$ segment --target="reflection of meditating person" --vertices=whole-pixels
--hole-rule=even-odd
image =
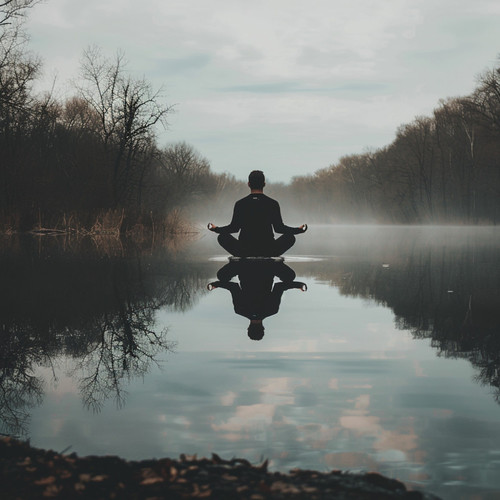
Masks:
[[[217,272],[217,276],[219,280],[208,285],[208,289],[223,288],[231,292],[235,312],[249,319],[248,336],[253,340],[261,340],[264,335],[263,319],[277,313],[279,309],[283,292],[293,288],[307,290],[306,284],[294,280],[296,275],[291,268],[282,262],[266,261],[234,261],[227,264]],[[238,274],[240,283],[229,281]],[[283,281],[274,283],[274,275]]]
[[[221,246],[231,254],[235,256],[279,256],[292,247],[295,242],[295,235],[307,231],[307,224],[299,227],[290,227],[283,224],[279,203],[262,192],[265,185],[265,178],[263,172],[255,170],[250,173],[248,185],[251,191],[249,195],[236,202],[230,224],[226,226],[216,226],[211,223],[207,224],[209,229],[219,234],[218,240]],[[230,234],[240,231],[239,240]],[[279,238],[274,239],[274,232],[282,234]]]

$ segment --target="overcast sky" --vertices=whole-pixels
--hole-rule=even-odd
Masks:
[[[60,96],[71,95],[69,79],[77,77],[80,58],[84,49],[94,43],[111,57],[120,49],[125,52],[129,69],[139,76],[145,76],[156,88],[164,86],[166,103],[177,105],[168,130],[159,134],[160,145],[183,140],[191,144],[209,160],[214,172],[230,172],[242,180],[254,167],[264,170],[269,181],[289,181],[293,176],[308,174],[337,162],[341,156],[385,146],[391,142],[399,124],[411,122],[417,115],[430,115],[441,98],[468,94],[473,90],[478,74],[494,65],[500,52],[500,1],[493,0],[255,0],[251,2],[239,0],[48,0],[31,10],[28,25],[32,49],[43,59],[46,83],[56,75]]]

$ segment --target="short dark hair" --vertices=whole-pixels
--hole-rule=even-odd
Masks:
[[[262,339],[264,336],[264,327],[262,323],[258,323],[250,323],[247,330],[248,337],[252,340],[258,341]]]
[[[249,186],[252,189],[261,189],[264,187],[265,183],[265,177],[263,172],[259,170],[255,170],[250,173],[248,178]]]

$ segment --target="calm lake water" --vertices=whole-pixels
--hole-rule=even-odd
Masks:
[[[286,264],[308,288],[279,289],[275,269],[252,268],[242,283],[253,287],[280,311],[264,320],[265,336],[258,342],[247,337],[248,319],[236,313],[230,289],[206,289],[228,260],[211,235],[156,250],[125,248],[118,242],[92,239],[76,242],[54,238],[4,240],[0,249],[1,286],[0,432],[30,439],[33,446],[84,454],[116,454],[133,459],[191,454],[245,457],[256,464],[268,457],[271,469],[286,471],[296,467],[326,470],[376,471],[447,498],[499,498],[500,485],[500,228],[312,226],[286,255]],[[246,296],[233,291],[237,308]],[[274,280],[275,294],[266,289]]]

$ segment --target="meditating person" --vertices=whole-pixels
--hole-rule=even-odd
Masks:
[[[229,225],[219,227],[209,222],[208,229],[219,234],[218,241],[222,247],[232,255],[242,257],[258,256],[267,257],[279,256],[292,247],[296,240],[294,235],[302,233],[308,229],[306,224],[296,227],[286,226],[283,222],[279,202],[267,196],[263,192],[265,184],[265,177],[262,171],[254,170],[249,174],[248,183],[250,194],[235,203],[232,220]],[[237,240],[231,233],[240,232]],[[275,240],[274,232],[282,235]]]

